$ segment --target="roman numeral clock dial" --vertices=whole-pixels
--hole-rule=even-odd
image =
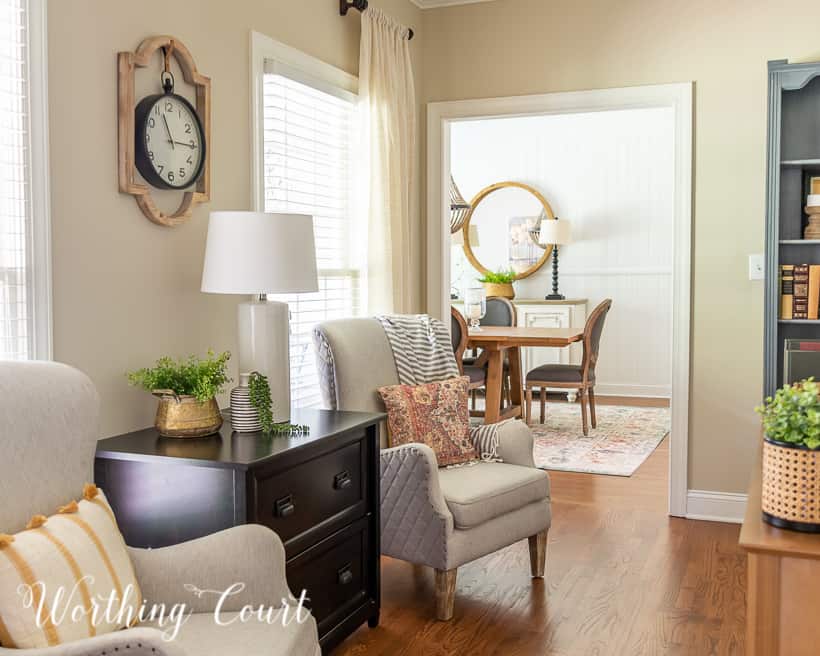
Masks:
[[[135,110],[135,163],[142,177],[152,186],[162,189],[184,189],[194,184],[202,173],[206,146],[201,123],[195,109],[184,97],[173,93],[173,75],[165,72],[162,77],[164,93],[149,96],[141,100]]]

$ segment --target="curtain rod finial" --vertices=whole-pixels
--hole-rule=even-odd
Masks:
[[[349,9],[352,8],[356,9],[360,11],[365,11],[368,6],[368,0],[340,0],[340,15],[346,16]]]

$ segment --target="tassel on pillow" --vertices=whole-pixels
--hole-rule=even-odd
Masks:
[[[91,501],[99,495],[99,489],[94,484],[90,483],[86,483],[83,489],[83,498],[86,500]]]
[[[42,527],[47,521],[47,516],[39,514],[33,516],[30,520],[26,526],[26,530],[36,529]]]
[[[70,514],[77,513],[79,509],[78,503],[73,499],[71,502],[65,505],[60,507],[57,512],[60,514]]]

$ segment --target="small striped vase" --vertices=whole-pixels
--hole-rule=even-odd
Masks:
[[[239,377],[239,385],[231,390],[230,396],[231,418],[232,427],[234,431],[242,433],[258,432],[262,429],[257,410],[253,406],[250,399],[249,382],[251,373],[241,373]]]

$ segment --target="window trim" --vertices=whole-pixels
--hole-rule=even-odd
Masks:
[[[254,211],[264,211],[263,148],[264,135],[263,126],[263,105],[264,99],[263,84],[266,60],[273,60],[291,68],[299,70],[307,76],[327,85],[341,89],[358,96],[358,78],[336,67],[265,35],[251,30],[250,65],[251,114],[251,206]]]
[[[49,170],[48,54],[47,47],[47,0],[28,0],[27,13],[29,103],[29,151],[31,232],[28,247],[30,267],[30,275],[27,293],[30,305],[32,333],[30,359],[53,360],[52,277],[51,252],[51,204]]]

